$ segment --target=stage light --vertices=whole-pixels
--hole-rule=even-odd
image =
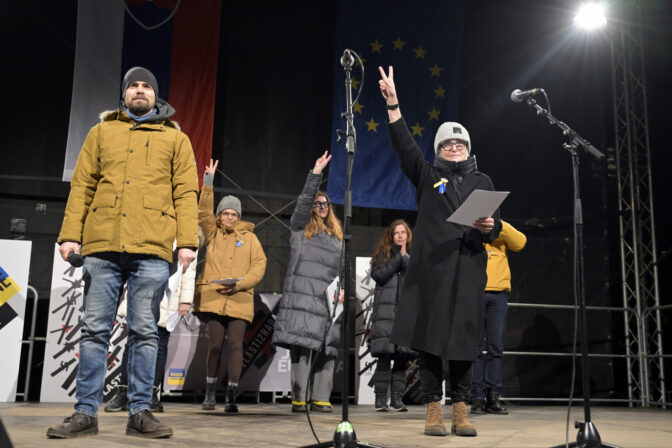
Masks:
[[[580,7],[579,11],[575,17],[574,20],[575,25],[582,29],[591,30],[604,26],[607,22],[604,11],[603,5],[599,3],[585,3]]]

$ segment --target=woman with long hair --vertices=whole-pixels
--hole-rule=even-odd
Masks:
[[[214,410],[216,402],[216,389],[223,346],[225,338],[227,342],[227,382],[225,412],[237,412],[238,382],[242,370],[243,354],[243,339],[247,324],[252,322],[254,314],[254,287],[264,276],[266,265],[266,257],[257,236],[253,233],[254,224],[240,219],[242,212],[240,200],[232,195],[221,199],[213,216],[214,197],[213,188],[214,175],[218,163],[211,160],[204,173],[203,187],[199,203],[199,224],[203,229],[207,249],[203,268],[198,277],[196,284],[195,309],[200,320],[206,323],[208,338],[208,353],[206,363],[206,395],[202,406],[203,410]],[[228,279],[228,283],[220,284],[212,281]]]
[[[333,373],[340,335],[339,325],[331,325],[329,306],[326,290],[339,274],[343,232],[326,193],[319,191],[323,170],[331,159],[325,151],[308,175],[302,192],[299,196],[290,223],[291,234],[290,247],[290,256],[272,342],[276,345],[289,349],[291,358],[292,412],[304,412],[308,400],[312,400],[311,410],[321,412],[331,412],[333,408],[329,401],[333,382]],[[312,386],[308,391],[307,386],[312,364],[314,364]]]
[[[399,219],[390,224],[374,253],[371,260],[371,277],[376,283],[371,321],[370,346],[372,356],[377,357],[376,370],[373,376],[375,399],[375,411],[388,411],[387,402],[388,387],[391,389],[390,408],[395,411],[408,411],[402,401],[402,395],[406,385],[405,376],[406,364],[409,357],[415,354],[411,349],[390,343],[390,338],[395,317],[395,309],[399,299],[401,285],[408,263],[412,237],[411,229],[405,220]]]

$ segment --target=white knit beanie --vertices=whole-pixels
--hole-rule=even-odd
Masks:
[[[468,153],[470,156],[471,150],[470,138],[468,131],[460,123],[454,122],[443,122],[437,131],[434,142],[435,154],[438,155],[440,146],[442,142],[453,139],[461,140],[466,143]]]

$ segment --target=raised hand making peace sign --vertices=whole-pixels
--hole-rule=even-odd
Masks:
[[[379,66],[379,70],[382,79],[378,81],[381,93],[386,102],[388,110],[388,117],[390,122],[393,122],[401,118],[401,113],[399,107],[399,102],[397,96],[393,73],[393,67],[389,65],[389,72],[386,74],[383,68]]]

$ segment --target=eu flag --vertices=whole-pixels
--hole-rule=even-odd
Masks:
[[[339,61],[344,49],[353,49],[363,58],[365,70],[365,84],[359,100],[354,106],[355,126],[357,139],[352,181],[353,205],[363,207],[415,210],[415,189],[401,171],[396,156],[391,147],[386,129],[387,111],[378,87],[378,65],[387,70],[390,65],[394,67],[394,77],[401,110],[418,144],[429,162],[434,160],[433,140],[439,125],[446,121],[456,121],[458,105],[459,75],[464,6],[464,1],[438,0],[403,1],[397,0],[339,0],[334,60],[335,86],[331,151],[333,155],[329,171],[328,194],[333,202],[342,204],[344,199],[346,154],[344,143],[336,143],[336,129],[346,129],[341,113],[345,111],[345,75]],[[362,81],[360,68],[357,64],[352,73],[354,99]]]

